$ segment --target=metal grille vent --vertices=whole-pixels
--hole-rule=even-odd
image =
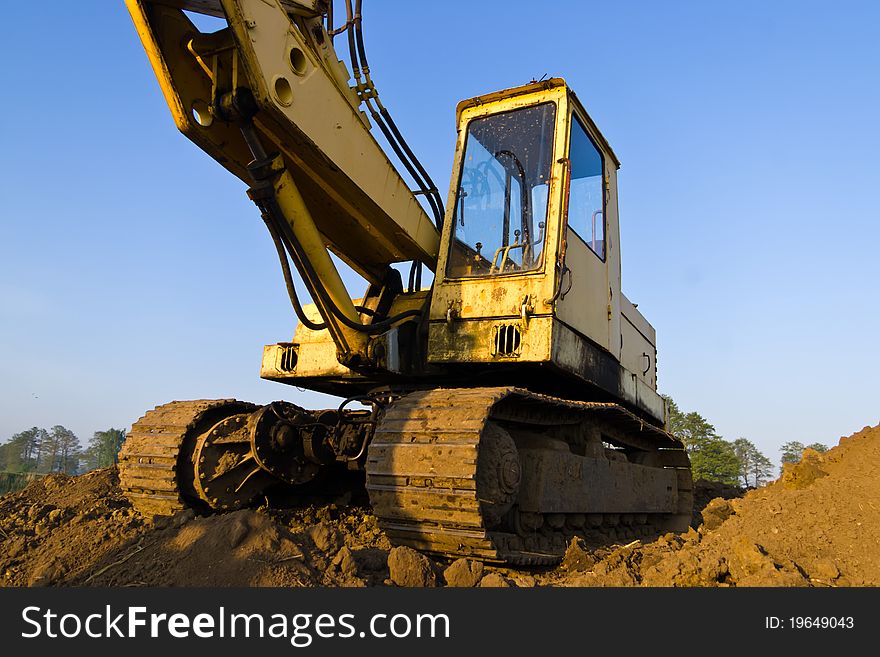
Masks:
[[[292,372],[295,370],[297,362],[297,351],[295,345],[285,345],[280,348],[279,369],[284,372]]]
[[[493,348],[492,355],[502,357],[516,357],[520,355],[521,343],[521,334],[520,327],[516,324],[499,324],[494,327],[493,336]]]

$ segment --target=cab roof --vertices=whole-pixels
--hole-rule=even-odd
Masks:
[[[589,130],[598,141],[600,146],[613,160],[615,164],[619,169],[620,162],[610,145],[587,112],[575,93],[567,84],[563,78],[556,77],[545,80],[532,82],[527,84],[473,97],[459,102],[456,108],[456,120],[460,124],[462,112],[467,109],[520,96],[559,89],[567,93],[569,100],[587,122]]]

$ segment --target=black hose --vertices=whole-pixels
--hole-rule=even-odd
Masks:
[[[262,217],[267,226],[278,254],[286,287],[291,303],[300,322],[311,330],[316,331],[325,330],[327,327],[326,323],[316,323],[309,320],[300,302],[294,286],[288,260],[288,256],[282,241],[269,217],[266,213],[262,213]],[[376,316],[375,310],[362,306],[354,306],[358,312],[372,317]]]
[[[394,148],[399,158],[405,165],[420,189],[427,197],[433,211],[438,228],[442,227],[443,213],[443,204],[435,185],[401,134],[387,109],[383,105],[369,75],[369,65],[367,59],[363,40],[362,21],[362,0],[356,0],[354,31],[356,39],[358,60],[368,85],[373,93],[373,97],[382,119],[375,116],[375,110],[370,106],[371,113],[378,122],[386,123],[395,139],[387,138],[392,145],[396,142],[405,153],[406,157],[402,156],[399,149]],[[418,176],[412,169],[413,165],[418,172]]]
[[[397,156],[429,203],[437,228],[442,228],[444,210],[443,203],[436,186],[401,134],[388,111],[379,100],[378,93],[369,76],[369,67],[363,42],[362,21],[362,0],[356,0],[353,17],[351,13],[351,0],[346,0],[349,19],[354,19],[353,28],[349,33],[349,55],[356,73],[356,80],[360,81],[360,70],[364,73],[368,87],[379,111],[372,106],[371,98],[365,95],[363,99],[371,114]]]
[[[278,238],[289,253],[313,299],[317,296],[338,320],[350,329],[369,334],[379,334],[399,322],[410,317],[421,317],[423,312],[419,310],[405,311],[393,317],[367,325],[350,320],[336,305],[320,283],[320,278],[308,258],[299,256],[305,252],[285,218],[274,193],[270,196],[257,202],[263,217],[270,229],[273,239]],[[263,161],[267,159],[265,150],[252,124],[241,125],[242,134],[256,160]],[[288,293],[294,292],[291,299],[298,317],[308,328],[320,326],[319,331],[326,327],[326,323],[322,325],[316,324],[306,318],[295,292],[286,259],[282,258],[282,271],[288,272],[284,282],[288,285]],[[259,187],[270,182],[255,179]]]
[[[347,20],[351,26],[347,33],[349,53],[349,57],[353,71],[354,80],[360,87],[362,65],[361,54],[364,54],[362,38],[359,38],[359,48],[355,43],[356,35],[359,31],[361,4],[360,0],[357,1],[356,9],[352,9],[352,0],[346,0],[346,6]],[[362,99],[368,110],[398,158],[413,178],[417,186],[424,193],[428,193],[426,184],[419,179],[416,171],[408,161],[404,153],[394,138],[393,134],[385,124],[381,116],[373,106],[368,96],[364,95]],[[438,219],[438,208],[431,202],[431,207],[436,223]],[[376,94],[375,87],[372,94]]]
[[[381,103],[377,97],[376,101],[380,108],[380,112],[387,122],[392,131],[398,139],[401,145],[426,182],[426,189],[422,189],[426,194],[433,198],[439,211],[438,216],[438,228],[442,227],[443,217],[443,203],[436,186],[430,176],[424,168],[419,160],[412,151],[400,132],[387,109]]]
[[[411,265],[409,273],[408,282],[408,286],[407,290],[411,293],[415,291],[415,286],[416,268],[420,265],[419,261],[414,260]]]
[[[442,226],[442,204],[437,204],[427,183],[423,180],[391,129],[386,123],[379,109],[383,109],[377,93],[368,75],[368,66],[364,64],[365,55],[363,51],[363,45],[360,28],[360,0],[359,0],[355,11],[354,28],[349,34],[349,53],[353,68],[356,72],[355,77],[357,82],[360,82],[360,72],[362,68],[367,76],[367,86],[372,88],[372,98],[367,95],[363,95],[363,101],[377,125],[385,137],[398,159],[404,166],[421,192],[425,194],[438,228]],[[355,33],[358,37],[359,47],[355,48],[354,41]],[[373,107],[373,98],[379,108]],[[351,1],[347,0],[347,8]]]
[[[366,104],[370,111],[372,116],[388,142],[391,146],[398,158],[403,164],[421,191],[426,194],[427,199],[431,207],[435,222],[439,227],[442,226],[442,214],[433,197],[429,192],[426,185],[419,176],[416,170],[407,158],[388,127],[382,119],[380,114],[375,110],[370,102],[366,100]]]
[[[285,248],[271,218],[267,213],[263,213],[262,217],[269,231],[276,249],[281,265],[283,275],[290,301],[299,320],[305,327],[313,331],[319,331],[327,328],[326,323],[315,323],[308,319],[299,301],[294,285]]]
[[[408,290],[410,293],[419,291],[421,290],[422,268],[422,262],[418,260],[414,260],[411,265],[409,273],[408,286]]]
[[[332,44],[334,34],[333,33],[334,28],[333,23],[333,0],[329,1],[327,9],[326,24],[326,29],[330,38]]]
[[[362,0],[356,0],[355,5],[355,13],[356,19],[354,24],[359,58],[360,63],[365,73],[369,71],[368,63],[365,55],[365,51],[362,34],[361,26],[362,14]]]
[[[349,57],[352,65],[354,78],[356,82],[360,82],[360,65],[357,59],[355,41],[354,31],[351,26],[354,25],[354,16],[352,6],[352,0],[345,0],[346,7],[347,21],[349,28],[347,31],[347,36],[349,52]]]
[[[282,241],[293,258],[312,297],[319,297],[321,301],[339,321],[343,325],[353,330],[373,335],[383,332],[401,321],[410,317],[422,317],[423,310],[409,310],[384,320],[366,325],[349,319],[333,301],[325,289],[319,284],[320,278],[308,259],[299,255],[303,250],[301,245],[286,221],[282,223],[278,218],[284,216],[275,198],[266,199],[267,213],[275,224],[276,229],[280,228],[280,234]]]

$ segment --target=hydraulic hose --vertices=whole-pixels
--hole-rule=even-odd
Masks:
[[[273,191],[269,194],[261,193],[259,200],[255,200],[274,240],[279,239],[290,255],[313,299],[319,298],[341,324],[353,330],[373,335],[381,333],[403,320],[413,317],[421,317],[423,313],[419,310],[410,310],[378,322],[364,324],[350,320],[333,301],[328,293],[320,284],[320,278],[307,257],[299,257],[304,251],[295,234],[287,222],[274,194],[271,181],[255,179],[255,190]],[[305,325],[313,330],[323,330],[327,323],[319,324],[310,321],[305,315],[296,294],[286,257],[282,257],[282,270],[291,300],[298,317]],[[241,132],[255,160],[262,162],[268,159],[261,141],[252,124],[248,122],[241,125]]]
[[[352,0],[346,0],[346,25],[348,26],[347,37],[349,52],[349,57],[352,65],[355,81],[359,84],[361,80],[360,64],[357,58],[354,31],[353,27],[355,18],[352,6]]]
[[[308,319],[301,305],[295,289],[285,248],[272,219],[267,213],[263,213],[262,217],[273,240],[280,262],[285,283],[290,301],[297,317],[302,324],[307,328],[313,331],[319,331],[327,328],[326,323],[315,323]]]
[[[362,22],[362,0],[356,0],[354,23],[355,35],[359,61],[367,83],[374,93],[373,97],[383,117],[400,144],[427,184],[423,191],[434,198],[438,208],[441,210],[439,227],[442,222],[442,215],[443,203],[436,186],[430,176],[412,151],[400,132],[387,109],[383,105],[374,86],[370,77],[370,71],[363,39]]]
[[[282,241],[301,272],[304,281],[313,297],[319,297],[323,305],[327,307],[340,323],[353,330],[373,335],[381,333],[398,323],[411,317],[422,317],[423,311],[415,309],[403,312],[381,321],[368,324],[363,324],[350,320],[332,300],[324,288],[317,282],[321,280],[307,258],[301,258],[298,254],[302,252],[302,248],[294,233],[283,219],[283,214],[274,197],[263,200],[267,214],[275,225],[276,230],[280,229],[279,233]]]
[[[403,137],[387,110],[382,104],[369,74],[369,67],[366,57],[361,26],[362,20],[362,0],[357,0],[353,11],[352,0],[346,0],[347,19],[351,24],[348,33],[349,54],[357,87],[361,87],[362,82],[361,73],[363,73],[363,85],[368,93],[363,94],[362,98],[372,117],[382,132],[398,159],[403,164],[422,194],[426,196],[437,227],[442,229],[443,215],[443,203],[436,186]]]
[[[428,197],[433,200],[432,207],[436,204],[437,210],[437,220],[438,228],[442,228],[443,216],[443,203],[436,186],[419,160],[412,151],[400,132],[387,109],[382,104],[376,95],[375,100],[380,109],[381,114],[405,151],[426,182],[426,189],[422,189]],[[370,80],[368,73],[367,80]]]

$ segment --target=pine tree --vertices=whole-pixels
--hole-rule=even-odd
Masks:
[[[740,464],[734,449],[734,445],[717,435],[715,427],[697,412],[683,413],[671,398],[664,397],[667,403],[668,415],[667,429],[684,443],[691,461],[693,479],[704,479],[736,486],[740,475]]]
[[[95,432],[86,451],[86,469],[92,469],[110,466],[118,462],[118,455],[126,436],[126,432],[122,429],[109,428],[108,430]]]
[[[794,441],[790,441],[783,444],[780,449],[781,453],[781,463],[795,463],[799,462],[805,447],[802,442]]]

